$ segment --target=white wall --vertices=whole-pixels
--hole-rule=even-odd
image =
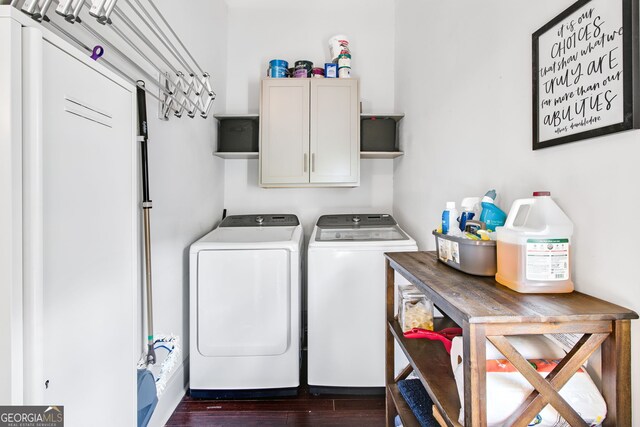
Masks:
[[[391,161],[369,159],[361,162],[361,186],[356,188],[305,188],[301,189],[287,188],[264,189],[257,186],[258,178],[258,160],[227,160],[225,179],[225,206],[230,214],[269,213],[292,213],[297,215],[305,228],[305,234],[309,236],[318,216],[329,213],[391,213],[393,184]]]
[[[229,0],[229,14],[228,90],[227,109],[229,113],[258,112],[260,78],[266,75],[269,59],[286,59],[292,67],[296,60],[306,59],[312,61],[314,65],[323,67],[325,62],[330,62],[328,43],[330,37],[337,34],[348,35],[352,56],[352,75],[359,79],[364,112],[387,112],[393,107],[394,37],[393,2],[386,0],[327,0],[320,2],[303,2],[292,0],[263,1],[257,0]]]
[[[640,177],[636,160],[640,154],[640,133],[634,130],[532,152],[531,146],[531,34],[571,4],[574,0],[497,0],[444,2],[433,0],[414,1],[400,0],[396,2],[396,109],[405,111],[401,139],[405,156],[395,162],[394,214],[418,241],[422,250],[433,250],[435,246],[431,230],[437,227],[446,201],[460,201],[464,196],[481,195],[492,187],[499,192],[498,204],[506,211],[515,199],[529,196],[534,190],[548,190],[576,225],[573,243],[574,265],[573,278],[578,290],[640,311],[640,287],[635,261],[640,255],[640,248],[632,237],[633,227],[624,217],[640,209],[637,186]],[[632,365],[633,408],[640,409],[640,368],[635,357]],[[633,349],[640,345],[640,322],[634,320],[632,330]],[[636,413],[634,425],[640,425],[640,417]]]
[[[228,0],[229,12],[227,102],[227,113],[259,112],[259,84],[266,71],[270,59],[287,59],[291,65],[295,60],[308,59],[320,66],[329,61],[328,39],[335,34],[344,34],[349,37],[353,59],[352,64],[354,77],[360,78],[360,89],[364,112],[388,112],[393,110],[393,56],[394,38],[393,3],[387,0],[355,0],[347,2],[332,0],[320,2],[236,0]],[[324,213],[391,212],[393,171],[391,160],[363,160],[361,164],[361,187],[349,189],[263,189],[258,187],[257,160],[227,160],[225,179],[225,206],[230,214],[265,212],[298,214],[308,234],[318,216]]]
[[[214,119],[210,116],[205,120],[198,116],[190,120],[185,114],[182,118],[171,117],[167,122],[155,119],[149,120],[149,165],[150,195],[154,205],[151,211],[152,254],[154,293],[154,328],[156,333],[172,333],[180,336],[184,360],[188,360],[189,338],[189,305],[188,251],[190,244],[214,227],[221,217],[223,206],[224,161],[212,155],[217,143],[217,133]],[[212,75],[211,83],[217,95],[211,114],[224,110],[226,91],[226,58],[227,38],[226,5],[223,0],[190,0],[188,7],[180,2],[163,0],[156,3],[161,11],[204,70]],[[152,425],[162,425],[173,410],[173,404],[159,405],[152,421]],[[157,108],[157,102],[151,102],[148,96],[148,110],[151,116]],[[182,372],[178,369],[176,381],[184,381]],[[176,396],[169,396],[165,394],[162,398],[173,399],[175,403]]]
[[[197,116],[191,120],[185,115],[179,119],[172,116],[168,121],[150,120],[149,127],[150,138],[149,153],[150,195],[154,203],[152,211],[152,228],[155,319],[156,332],[174,332],[186,339],[188,335],[188,248],[191,243],[211,229],[221,217],[223,195],[224,161],[212,155],[217,137],[215,121],[211,116],[206,120]],[[223,111],[225,102],[226,72],[225,64],[227,35],[226,22],[226,5],[223,0],[192,0],[188,7],[169,0],[164,0],[157,3],[160,9],[205,71],[212,73],[212,86],[217,95],[213,109],[213,113]],[[150,115],[157,107],[157,102],[151,102],[148,108]]]

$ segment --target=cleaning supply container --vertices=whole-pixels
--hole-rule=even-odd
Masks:
[[[431,233],[435,236],[436,242],[436,253],[438,260],[451,267],[469,274],[483,276],[495,276],[496,272],[496,241],[492,240],[474,240],[451,235],[445,235],[435,230]]]
[[[521,293],[565,293],[572,292],[574,288],[570,273],[571,250],[571,239],[573,231],[573,223],[551,197],[549,192],[533,192],[533,198],[515,200],[513,204],[504,226],[497,229],[497,269],[496,280],[501,284]]]

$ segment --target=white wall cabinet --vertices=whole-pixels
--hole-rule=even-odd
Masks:
[[[65,426],[104,425],[134,426],[136,422],[136,363],[140,353],[140,340],[136,335],[138,294],[140,288],[138,188],[138,146],[135,141],[135,88],[110,72],[12,7],[0,5],[0,88],[7,88],[9,96],[0,98],[0,122],[9,126],[0,126],[0,171],[12,180],[1,180],[0,239],[1,258],[11,261],[12,276],[0,268],[0,331],[11,340],[9,354],[0,357],[0,404],[65,405]],[[104,408],[117,408],[104,418]],[[5,303],[10,309],[5,316]]]
[[[260,108],[260,186],[267,187],[353,187],[359,184],[360,129],[358,81],[353,79],[266,79],[262,80]]]

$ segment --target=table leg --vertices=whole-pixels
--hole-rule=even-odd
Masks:
[[[388,386],[394,383],[394,367],[395,363],[394,348],[394,338],[388,326],[387,321],[385,321],[386,345],[385,377],[386,389],[386,426],[391,427],[395,425],[395,417],[397,413],[391,393]],[[386,269],[386,319],[392,319],[394,315],[394,290],[395,286],[394,279],[394,271],[390,266],[389,260],[387,258],[385,263]]]
[[[607,405],[607,416],[603,424],[604,427],[631,427],[631,360],[630,351],[631,343],[630,320],[618,320],[613,322],[613,330],[602,346],[602,386],[603,396]]]
[[[470,324],[464,321],[463,328],[464,352],[463,357],[464,379],[464,404],[465,426],[483,427],[487,425],[486,392],[486,335],[484,325],[478,324]]]

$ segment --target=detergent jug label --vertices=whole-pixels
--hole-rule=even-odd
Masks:
[[[526,247],[526,279],[534,281],[560,281],[569,279],[569,239],[528,239]]]
[[[444,262],[453,262],[460,265],[459,254],[459,243],[455,242],[441,238],[437,238],[438,246],[438,252],[440,260]]]

